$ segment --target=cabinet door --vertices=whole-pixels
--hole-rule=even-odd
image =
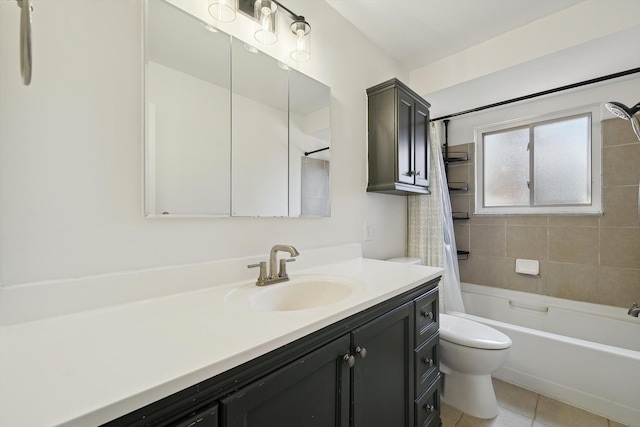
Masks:
[[[353,427],[391,427],[412,426],[414,414],[413,408],[414,394],[414,372],[412,360],[414,339],[413,304],[410,302],[381,316],[352,332],[352,351],[356,358],[353,374]]]
[[[415,111],[414,122],[414,151],[415,155],[414,157],[415,185],[429,187],[429,183],[430,137],[429,108],[426,106],[416,101],[414,111]]]
[[[409,184],[414,184],[414,171],[413,167],[414,163],[413,140],[414,136],[413,128],[414,112],[414,99],[399,90],[397,90],[397,106],[398,110],[397,137],[397,181]]]
[[[262,427],[302,426],[309,427],[345,427],[349,426],[350,368],[342,359],[349,351],[349,336],[344,336],[301,358],[225,398],[221,401],[223,426]]]
[[[218,427],[218,406],[219,405],[215,404],[207,408],[202,409],[191,414],[184,419],[174,423],[170,423],[168,427],[195,427],[197,424],[197,427]]]

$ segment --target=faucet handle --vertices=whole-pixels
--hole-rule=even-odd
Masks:
[[[267,266],[266,261],[263,261],[257,264],[251,264],[247,265],[247,268],[259,268],[259,274],[258,278],[256,282],[256,285],[260,286],[264,285],[267,275]]]
[[[279,260],[279,269],[278,276],[279,278],[283,278],[288,277],[288,275],[286,269],[286,263],[290,262],[294,262],[297,260],[294,258],[283,258]]]

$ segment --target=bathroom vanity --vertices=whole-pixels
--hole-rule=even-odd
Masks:
[[[438,282],[443,269],[363,259],[359,244],[340,247],[301,250],[296,262],[288,266],[290,281],[262,287],[255,286],[258,271],[246,267],[267,258],[256,256],[159,269],[85,278],[12,289],[3,293],[0,334],[0,424],[14,427],[49,426],[258,426],[435,426],[439,425],[438,318]],[[299,289],[309,286],[318,295],[297,301],[311,304],[292,311],[272,303],[280,289]],[[321,291],[321,285],[333,286],[333,300]],[[345,295],[337,293],[343,285],[351,290]]]
[[[359,427],[392,426],[440,426],[439,410],[438,333],[438,277],[398,296],[344,319],[262,356],[111,422],[107,426],[149,426],[153,425],[190,426],[235,426],[258,427],[306,426],[348,426]]]

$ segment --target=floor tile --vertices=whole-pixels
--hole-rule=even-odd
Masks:
[[[441,404],[441,413],[442,427],[455,427],[457,422],[459,421],[462,416],[462,412],[445,404]]]
[[[535,417],[536,424],[534,426],[540,425],[551,427],[608,427],[609,424],[607,419],[583,410],[552,399],[545,396],[540,395],[538,401]]]
[[[533,392],[503,381],[493,378],[493,384],[497,400],[499,406],[520,414],[530,418],[534,418],[538,395],[537,393]]]
[[[517,413],[501,407],[498,408],[499,413],[497,417],[492,419],[479,419],[464,413],[456,425],[456,427],[532,427],[532,419]]]

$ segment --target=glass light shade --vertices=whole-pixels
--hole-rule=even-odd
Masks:
[[[293,48],[290,55],[293,60],[300,62],[308,61],[310,58],[310,25],[302,18],[293,22],[291,26],[293,41]]]
[[[266,44],[274,44],[277,40],[277,34],[275,29],[276,21],[276,13],[277,7],[276,3],[270,0],[256,0],[254,7],[254,15],[256,22],[256,30],[254,34],[255,39],[261,43]]]
[[[209,0],[209,5],[208,10],[211,16],[218,21],[223,22],[231,22],[235,20],[236,16],[237,4],[237,0]]]

